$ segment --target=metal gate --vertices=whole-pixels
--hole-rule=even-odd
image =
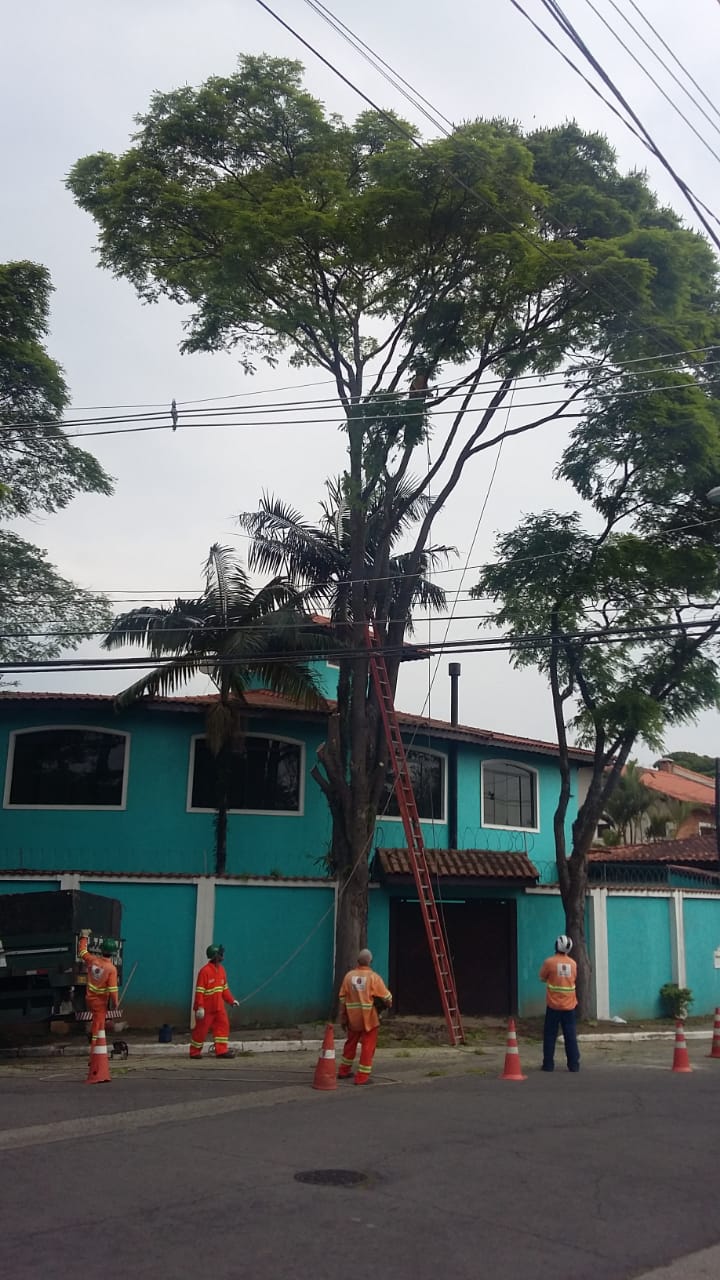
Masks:
[[[442,910],[455,976],[459,1006],[467,1016],[508,1016],[517,1013],[517,967],[516,902],[510,899],[467,899],[442,904]],[[395,898],[390,902],[390,982],[395,1010],[400,1014],[423,1016],[441,1016],[443,1012],[418,901]]]

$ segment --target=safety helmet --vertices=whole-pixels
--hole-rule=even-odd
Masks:
[[[119,944],[116,939],[109,937],[105,937],[102,941],[100,949],[102,956],[109,957],[115,954],[119,948]]]
[[[562,934],[557,937],[555,941],[555,949],[557,953],[568,954],[571,952],[573,944],[571,939],[567,934]]]
[[[224,948],[222,944],[210,944],[206,950],[206,955],[209,960],[222,960],[224,953]]]

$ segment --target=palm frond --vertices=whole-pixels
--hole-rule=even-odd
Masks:
[[[182,658],[165,663],[147,674],[119,694],[115,700],[116,709],[123,709],[133,704],[143,697],[155,697],[170,696],[185,686],[188,681],[200,673],[204,665],[201,660],[189,658]]]
[[[155,655],[166,653],[181,653],[187,649],[190,635],[204,625],[203,602],[198,600],[185,600],[178,598],[173,605],[159,608],[139,608],[116,616],[102,644],[103,649],[112,650],[126,646],[148,648]]]

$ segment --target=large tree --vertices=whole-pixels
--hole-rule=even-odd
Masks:
[[[444,138],[420,145],[411,128],[388,113],[365,112],[349,125],[303,89],[300,65],[280,58],[242,57],[236,74],[155,96],[125,154],[99,153],[76,162],[68,181],[76,200],[98,223],[101,262],[149,300],[165,295],[189,307],[185,351],[235,350],[246,369],[287,356],[294,366],[314,365],[332,378],[348,442],[348,464],[343,483],[349,523],[351,648],[342,663],[345,734],[332,725],[320,766],[333,812],[332,858],[343,884],[338,910],[337,969],[348,967],[366,933],[368,856],[384,780],[385,749],[364,643],[367,622],[377,617],[394,686],[416,580],[435,516],[450,497],[467,463],[500,440],[578,413],[585,390],[647,356],[705,346],[714,330],[715,268],[707,244],[658,203],[641,173],[621,174],[607,141],[571,125],[524,134],[518,125],[501,120],[468,122]],[[410,506],[422,495],[432,496],[409,541],[404,580],[390,602],[386,586],[391,543]],[[542,377],[560,369],[564,374],[545,401],[531,380],[529,395],[512,397],[520,376]],[[380,492],[383,514],[372,554],[368,555],[368,512]],[[408,492],[406,480],[423,469]]]
[[[309,652],[315,655],[330,642],[308,615],[303,596],[285,579],[277,577],[255,590],[244,567],[232,550],[214,543],[205,562],[205,588],[196,599],[178,598],[171,606],[137,608],[116,616],[102,646],[111,651],[127,645],[147,648],[157,665],[117,697],[116,705],[122,709],[143,698],[172,694],[202,673],[210,677],[218,692],[218,701],[210,703],[206,715],[207,746],[215,762],[216,819],[215,824],[215,872],[223,876],[227,868],[227,826],[233,755],[243,750],[248,706],[246,692],[261,685],[315,711],[327,707],[315,675],[304,659]]]
[[[559,746],[560,790],[554,821],[556,860],[567,930],[574,940],[579,969],[579,1000],[583,1014],[589,1010],[590,978],[584,919],[589,852],[599,819],[608,808],[634,746],[640,739],[657,750],[667,727],[692,721],[700,710],[717,705],[720,694],[717,639],[720,628],[720,530],[704,495],[720,474],[720,401],[715,396],[712,372],[695,378],[679,373],[652,375],[655,385],[674,379],[675,391],[653,390],[644,396],[591,399],[586,417],[574,430],[557,471],[592,510],[587,514],[548,511],[524,518],[515,529],[497,538],[497,563],[486,567],[474,592],[499,602],[492,622],[509,628],[517,665],[538,667],[548,678]],[[572,786],[569,740],[572,731],[593,751],[589,785],[572,824],[568,848],[567,822]]]
[[[70,399],[61,368],[48,354],[43,342],[48,326],[51,283],[46,268],[23,260],[0,265],[0,477],[0,519],[5,521],[42,511],[50,513],[65,507],[75,495],[85,492],[111,493],[111,481],[92,455],[72,444],[59,423]],[[56,657],[63,649],[74,648],[88,635],[107,625],[111,613],[105,598],[81,589],[58,574],[42,549],[0,526],[0,615],[1,619],[0,658],[8,664]]]

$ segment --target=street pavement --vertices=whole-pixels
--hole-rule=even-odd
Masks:
[[[111,1084],[86,1087],[82,1061],[57,1059],[0,1063],[0,1148],[2,1199],[0,1273],[21,1280],[70,1275],[81,1260],[86,1280],[208,1274],[216,1280],[345,1280],[363,1270],[375,1280],[435,1280],[446,1273],[459,1280],[715,1280],[720,1274],[720,1229],[716,1209],[717,1136],[720,1132],[720,1063],[707,1058],[707,1044],[691,1047],[692,1075],[671,1073],[671,1043],[585,1047],[580,1074],[538,1072],[538,1045],[520,1045],[525,1082],[500,1081],[503,1049],[388,1049],[377,1056],[375,1081],[363,1090],[347,1083],[328,1093],[311,1090],[315,1055],[301,1053],[240,1057],[231,1062],[143,1059],[113,1060]],[[358,1175],[355,1186],[298,1181],[297,1175],[322,1178],[324,1170]]]

